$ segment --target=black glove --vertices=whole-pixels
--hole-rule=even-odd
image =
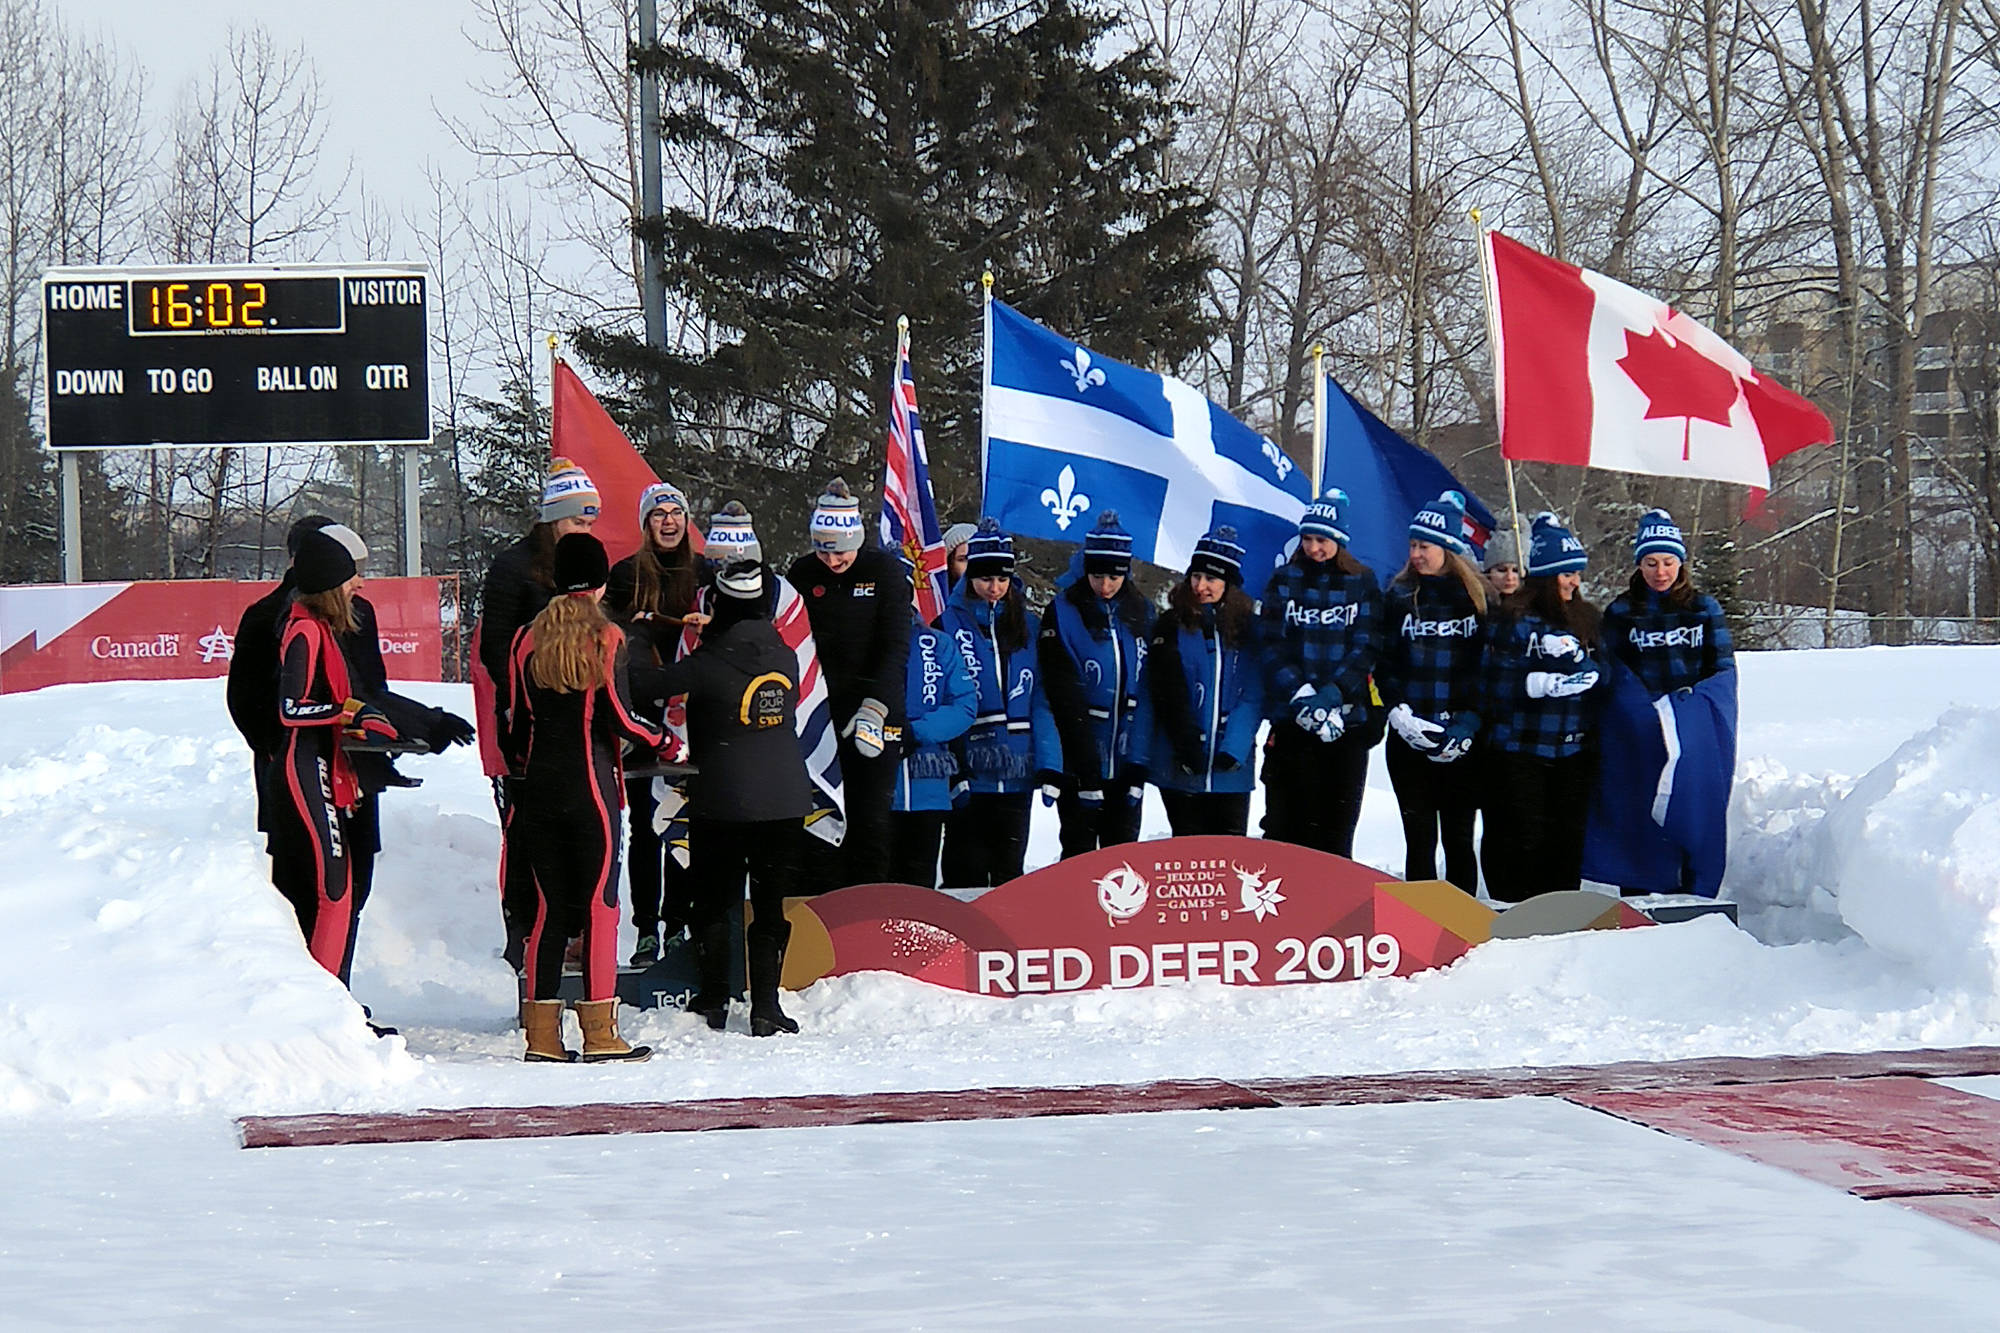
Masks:
[[[472,723],[457,715],[438,708],[434,713],[426,740],[432,752],[440,752],[451,746],[471,744],[475,739],[477,733]]]
[[[1228,773],[1236,771],[1242,766],[1234,756],[1219,751],[1213,762],[1213,771],[1220,773]]]

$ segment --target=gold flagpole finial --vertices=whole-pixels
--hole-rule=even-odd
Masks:
[[[989,267],[982,272],[981,281],[985,295],[990,299],[994,285],[995,276]]]
[[[1475,206],[1469,209],[1469,216],[1476,229],[1481,227],[1482,223],[1482,208]]]

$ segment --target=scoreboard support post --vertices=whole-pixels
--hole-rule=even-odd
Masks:
[[[421,447],[413,444],[403,447],[401,454],[403,531],[402,536],[403,572],[406,577],[421,577],[422,533],[420,509],[420,475]]]
[[[60,542],[64,583],[82,583],[80,499],[80,473],[76,451],[64,451],[61,456],[59,494],[60,524]]]

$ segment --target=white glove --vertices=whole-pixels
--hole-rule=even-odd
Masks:
[[[1464,737],[1447,739],[1435,754],[1429,756],[1432,762],[1449,763],[1459,759],[1468,752],[1472,744],[1472,739]]]
[[[1539,637],[1542,656],[1553,658],[1566,658],[1576,662],[1584,659],[1584,651],[1579,641],[1575,636],[1567,634],[1544,634]]]
[[[1387,720],[1398,736],[1413,749],[1423,753],[1428,753],[1438,748],[1439,738],[1445,727],[1417,716],[1407,703],[1400,703],[1389,711]]]
[[[1599,677],[1595,669],[1569,674],[1546,672],[1531,672],[1525,678],[1526,691],[1530,699],[1561,698],[1582,694],[1595,686]]]
[[[841,735],[854,739],[856,749],[862,756],[870,758],[878,757],[885,751],[887,707],[873,698],[864,698]]]
[[[1321,742],[1330,743],[1340,738],[1344,733],[1345,724],[1341,711],[1329,711],[1314,733]]]

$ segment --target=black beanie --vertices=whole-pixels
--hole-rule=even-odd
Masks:
[[[302,537],[293,565],[296,589],[301,593],[309,595],[330,591],[341,586],[357,574],[357,566],[352,555],[341,542],[318,531],[310,531]]]
[[[603,587],[608,579],[609,567],[608,557],[601,540],[587,532],[574,532],[559,538],[554,549],[552,575],[556,590],[560,594],[584,593]]]
[[[298,554],[305,537],[311,533],[335,524],[335,519],[322,515],[314,515],[299,519],[293,523],[287,533],[286,544],[288,555],[295,558]]]

